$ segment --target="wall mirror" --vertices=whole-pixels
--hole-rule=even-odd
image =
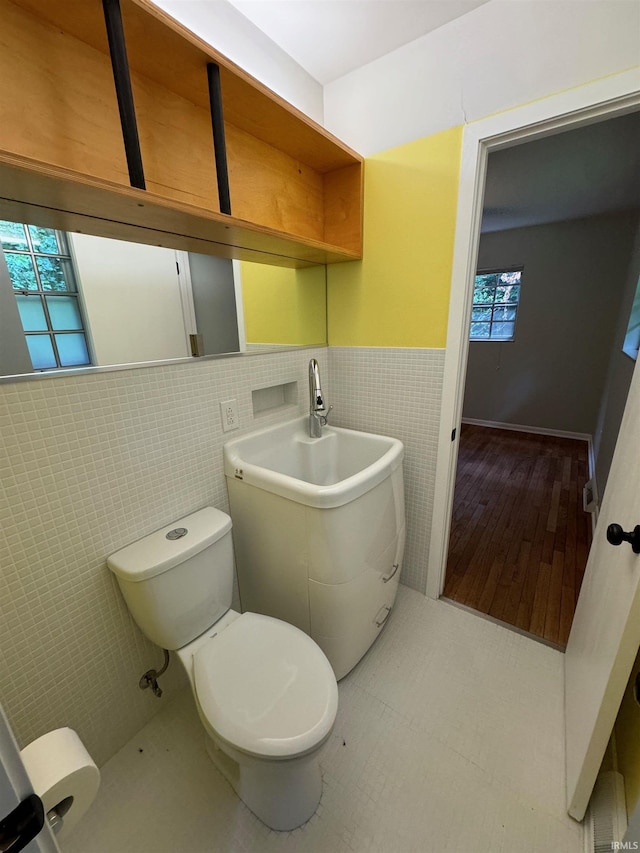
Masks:
[[[6,209],[0,222],[0,378],[21,378],[31,375],[64,375],[64,371],[123,366],[192,357],[193,337],[197,334],[202,356],[289,347],[326,344],[326,267],[321,265],[295,269],[224,258],[81,233],[61,231],[18,218],[8,218]]]

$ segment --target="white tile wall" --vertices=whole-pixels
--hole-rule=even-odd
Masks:
[[[405,483],[408,533],[402,582],[424,592],[444,351],[432,350],[312,348],[302,350],[0,385],[0,697],[21,745],[58,726],[68,725],[76,729],[99,765],[105,761],[161,708],[157,699],[137,686],[141,673],[162,662],[158,649],[147,642],[133,624],[105,562],[106,556],[124,545],[204,505],[229,509],[222,467],[222,443],[234,433],[222,433],[219,401],[234,398],[238,401],[241,431],[295,416],[307,409],[307,367],[310,356],[318,358],[334,424],[397,436],[405,442]],[[299,403],[253,417],[251,390],[297,381]],[[185,684],[175,663],[161,682],[168,695]]]
[[[426,589],[426,576],[429,547],[444,363],[444,349],[352,348],[331,347],[329,351],[330,382],[327,391],[327,401],[334,406],[330,419],[334,425],[394,436],[405,444],[404,466],[407,536],[401,582],[423,593]]]
[[[84,375],[0,385],[0,560],[2,591],[0,598],[0,697],[21,746],[58,725],[75,728],[98,764],[103,763],[157,711],[161,703],[147,691],[137,689],[141,673],[163,661],[157,648],[148,643],[133,624],[104,561],[110,552],[206,504],[229,509],[222,465],[222,443],[231,435],[222,433],[219,402],[234,397],[238,402],[241,431],[295,415],[307,408],[307,359],[316,356],[325,375],[328,371],[327,349],[312,349]],[[299,382],[299,404],[253,418],[251,390],[291,381]],[[176,663],[161,681],[169,694],[183,682]]]

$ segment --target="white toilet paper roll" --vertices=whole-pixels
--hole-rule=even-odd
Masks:
[[[62,827],[58,835],[66,835],[85,813],[93,801],[98,790],[100,779],[99,771],[76,732],[69,728],[61,728],[45,734],[31,743],[21,751],[21,756],[35,792],[43,801],[45,813],[55,808],[62,819]]]

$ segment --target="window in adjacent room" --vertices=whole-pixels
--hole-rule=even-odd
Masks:
[[[34,371],[87,365],[91,363],[72,260],[65,233],[53,229],[0,220],[0,239]]]
[[[470,334],[470,339],[476,341],[488,340],[501,341],[513,341],[521,288],[522,268],[515,269],[482,271],[475,276]]]
[[[637,360],[640,347],[640,279],[639,277],[636,287],[635,295],[630,314],[626,333],[623,345],[623,352],[630,356],[633,360]]]

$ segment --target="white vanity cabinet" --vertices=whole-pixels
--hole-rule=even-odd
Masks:
[[[401,570],[405,535],[405,522],[401,443],[399,457],[380,481],[353,499],[338,506],[326,507],[311,506],[269,491],[234,474],[230,467],[226,470],[242,611],[263,613],[288,621],[308,633],[326,653],[338,679],[344,677],[358,662],[378,636],[389,618],[395,599]]]

